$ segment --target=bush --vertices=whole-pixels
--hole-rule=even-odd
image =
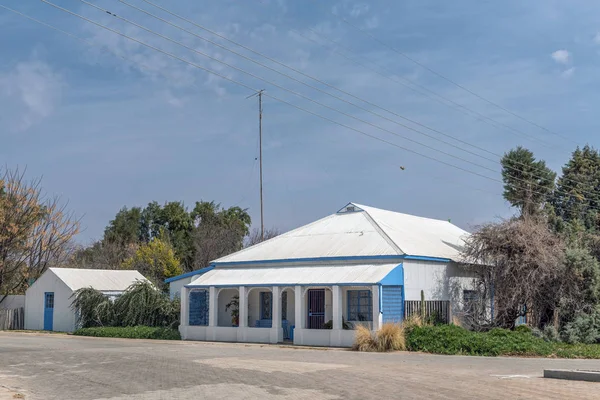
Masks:
[[[385,323],[374,335],[369,328],[361,325],[357,326],[355,341],[353,349],[357,351],[365,351],[369,352],[374,351],[383,352],[405,350],[405,343],[404,328],[401,324]]]
[[[514,331],[516,332],[527,333],[532,333],[532,329],[526,325],[520,325],[516,327],[515,327]]]
[[[77,312],[79,324],[82,328],[108,326],[144,326],[167,327],[174,329],[178,328],[179,322],[180,304],[179,300],[170,300],[168,296],[156,288],[149,282],[138,282],[133,284],[119,297],[113,302],[101,292],[91,288],[83,288],[74,292],[71,307]]]
[[[570,322],[566,324],[561,334],[563,340],[568,343],[583,343],[587,344],[596,343],[600,343],[600,308],[589,314],[580,313]]]
[[[498,328],[485,332],[473,332],[457,326],[449,325],[442,326],[430,326],[414,327],[406,333],[406,348],[411,351],[421,351],[430,353],[445,354],[491,356],[509,355],[526,356],[560,357],[565,358],[600,358],[600,345],[574,345],[556,342],[551,342],[527,332],[513,331]]]
[[[125,338],[136,339],[149,339],[172,340],[179,340],[181,339],[179,331],[174,329],[158,327],[138,326],[133,327],[98,327],[82,328],[75,331],[74,335],[84,336],[103,337]]]

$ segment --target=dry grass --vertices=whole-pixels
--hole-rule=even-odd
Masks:
[[[421,327],[427,324],[424,322],[419,314],[414,314],[409,317],[404,319],[402,323],[402,326],[406,329],[410,330],[414,327]]]
[[[451,324],[456,326],[463,327],[464,327],[462,321],[459,317],[455,316],[452,316],[452,319]]]
[[[374,333],[367,327],[361,325],[357,327],[356,331],[355,342],[353,346],[353,350],[367,352],[382,352],[404,350],[406,347],[405,343],[404,328],[402,324],[385,323],[378,331]]]
[[[376,332],[375,339],[378,351],[383,352],[404,350],[406,347],[404,331],[404,327],[400,324],[386,323]]]
[[[353,346],[353,350],[365,352],[374,351],[377,349],[377,344],[375,340],[375,337],[369,328],[362,325],[358,325],[356,329],[355,341]]]

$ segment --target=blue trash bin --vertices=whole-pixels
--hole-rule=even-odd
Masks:
[[[290,329],[290,340],[293,341],[294,339],[294,333],[295,325],[292,325]]]

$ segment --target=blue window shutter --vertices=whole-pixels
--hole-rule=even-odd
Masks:
[[[207,290],[202,290],[198,291],[196,290],[190,292],[189,299],[189,325],[194,326],[208,326],[209,302],[209,294]]]

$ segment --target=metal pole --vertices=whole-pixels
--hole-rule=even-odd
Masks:
[[[263,90],[258,91],[259,105],[259,160],[260,182],[260,201],[261,223],[261,241],[264,241],[264,220],[263,197],[263,180],[262,157],[262,96]]]

